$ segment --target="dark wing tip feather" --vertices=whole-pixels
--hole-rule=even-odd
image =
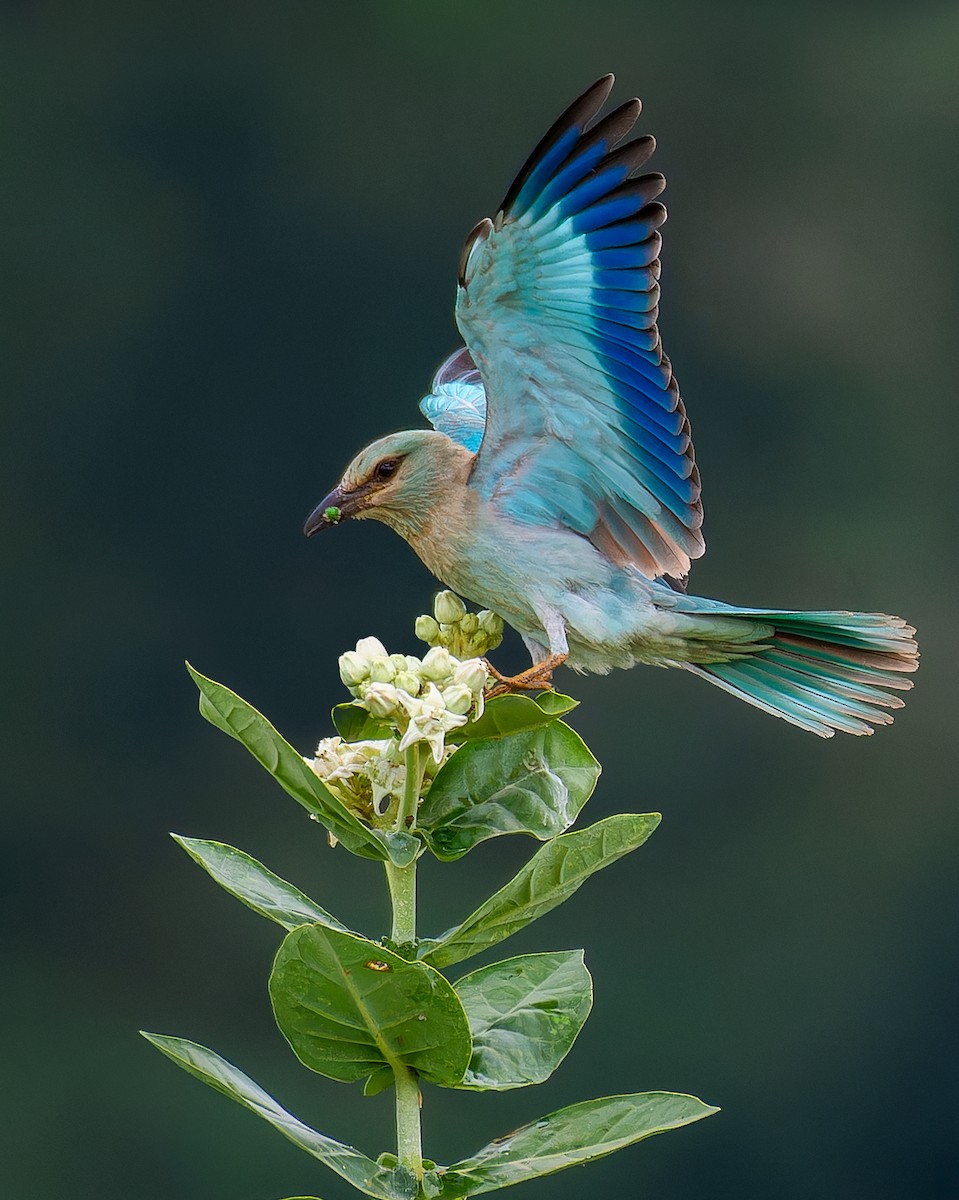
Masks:
[[[562,113],[539,142],[513,181],[500,207],[501,211],[508,212],[538,161],[571,126],[585,129],[602,107],[609,95],[615,79],[614,75],[610,73],[597,80]]]
[[[608,166],[622,160],[626,161],[630,175],[646,163],[656,150],[656,140],[654,136],[649,134],[639,136],[628,143],[613,150],[607,157],[604,165]]]
[[[580,155],[598,141],[605,141],[608,147],[616,147],[634,127],[640,115],[642,106],[638,98],[633,98],[612,111],[595,124],[590,127],[588,133],[581,137],[567,158],[567,162]],[[603,161],[609,163],[608,153]]]
[[[489,219],[484,217],[473,228],[463,244],[458,262],[457,273],[459,287],[466,287],[466,274],[470,253],[476,241],[481,237],[485,237],[493,227],[492,223]]]

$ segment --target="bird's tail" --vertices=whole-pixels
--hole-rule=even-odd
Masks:
[[[754,706],[823,737],[831,737],[836,730],[858,735],[874,733],[874,726],[892,723],[890,710],[903,707],[904,701],[892,692],[909,690],[913,685],[908,675],[918,667],[918,650],[913,628],[900,618],[885,615],[834,611],[792,612],[723,609],[725,615],[739,614],[774,625],[774,634],[745,656],[707,665],[684,664],[688,669]]]

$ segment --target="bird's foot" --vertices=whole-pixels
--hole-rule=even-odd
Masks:
[[[566,661],[568,654],[553,653],[539,663],[533,664],[530,668],[512,677],[502,675],[487,660],[486,665],[490,675],[498,681],[486,694],[487,699],[517,691],[535,691],[551,689],[552,685],[551,680],[553,670]]]

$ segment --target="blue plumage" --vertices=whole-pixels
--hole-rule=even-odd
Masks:
[[[839,730],[860,735],[890,721],[918,661],[913,629],[898,617],[837,611],[803,612],[742,608],[684,593],[690,563],[703,553],[701,484],[685,408],[658,331],[663,176],[638,173],[656,146],[651,136],[627,140],[641,109],[635,99],[597,120],[613,81],[609,76],[595,84],[560,117],[521,170],[494,219],[481,221],[467,240],[460,262],[456,320],[466,343],[440,367],[420,408],[437,432],[409,431],[382,439],[362,451],[307,523],[307,532],[325,527],[330,504],[346,515],[375,517],[395,527],[443,582],[504,616],[523,635],[535,665],[511,684],[543,687],[557,663],[599,673],[640,662],[689,670],[757,707],[825,737]]]

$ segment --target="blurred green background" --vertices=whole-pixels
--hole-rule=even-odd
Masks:
[[[584,703],[573,719],[606,768],[587,817],[660,808],[666,819],[650,843],[510,944],[510,951],[584,946],[597,985],[595,1012],[564,1068],[540,1089],[494,1097],[427,1091],[426,1150],[446,1162],[534,1116],[590,1095],[659,1088],[692,1091],[725,1110],[706,1123],[526,1188],[530,1200],[598,1194],[784,1200],[959,1196],[955,1102],[957,971],[955,684],[957,277],[959,11],[955,4],[565,3],[140,3],[7,0],[0,17],[5,345],[0,478],[5,569],[3,900],[1,1147],[5,1196],[37,1199],[346,1197],[348,1188],[255,1119],[178,1072],[135,1035],[139,1026],[196,1038],[239,1064],[307,1121],[374,1154],[391,1145],[391,1104],[306,1073],[273,1027],[264,983],[278,933],[220,892],[166,836],[168,830],[232,841],[299,884],[351,925],[379,935],[388,917],[378,869],[336,851],[242,751],[199,719],[183,658],[242,692],[304,750],[329,731],[328,708],[342,698],[334,657],[367,633],[412,652],[411,620],[429,605],[434,582],[394,534],[368,523],[305,542],[300,523],[365,439],[411,423],[434,366],[458,344],[451,317],[455,260],[465,232],[494,206],[547,123],[599,73],[617,71],[616,101],[639,92],[669,185],[661,325],[692,419],[704,480],[710,555],[693,570],[693,589],[740,603],[891,610],[919,626],[925,662],[905,712],[873,739],[821,742],[681,674],[638,670],[604,679],[561,679]],[[534,850],[526,839],[502,839],[423,875],[423,931],[447,928]],[[514,642],[499,662],[524,661]]]

